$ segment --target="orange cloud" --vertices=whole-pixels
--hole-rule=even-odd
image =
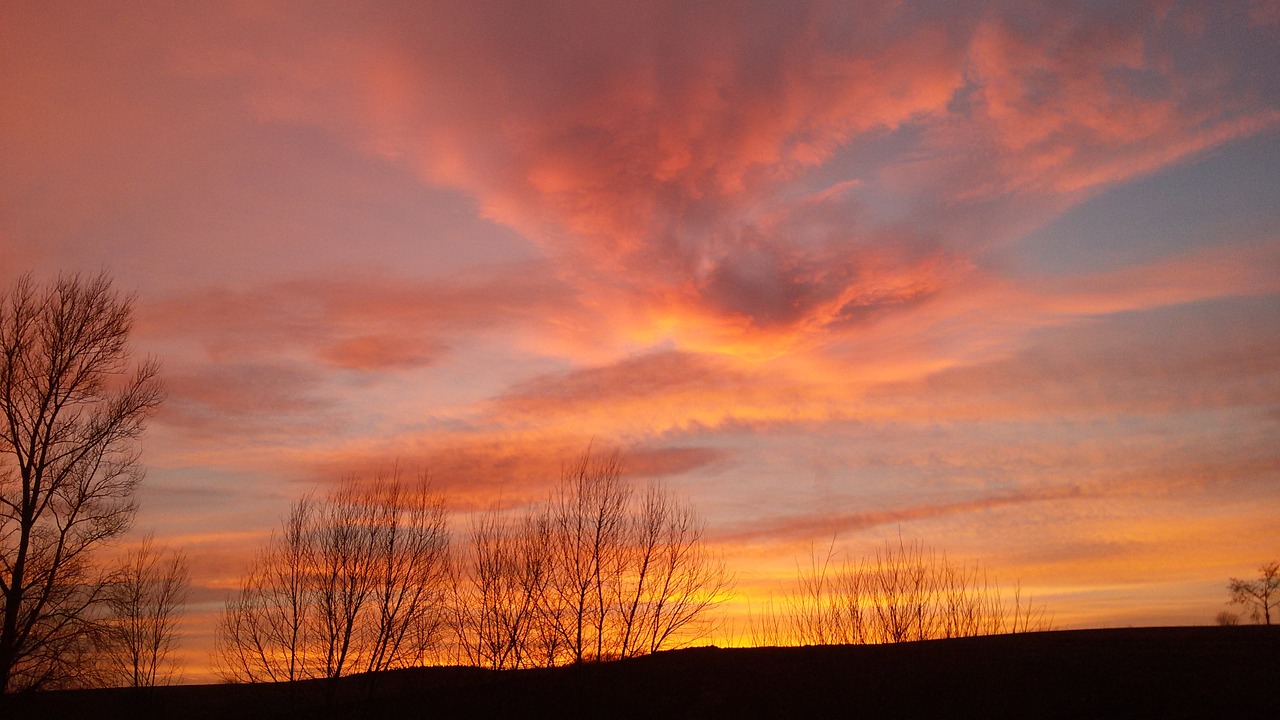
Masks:
[[[149,303],[141,309],[140,332],[171,337],[201,336],[218,338],[205,346],[212,355],[252,355],[256,344],[266,339],[292,346],[312,346],[318,356],[345,361],[333,348],[347,342],[347,351],[375,349],[384,334],[393,333],[402,340],[410,340],[413,333],[425,334],[418,341],[429,344],[435,335],[536,321],[543,313],[574,304],[574,290],[543,273],[538,265],[501,265],[446,280],[412,280],[386,273],[277,281],[241,289],[200,289]],[[403,359],[396,357],[391,364],[398,365]]]
[[[1201,81],[1172,75],[1173,41],[1148,30],[1177,36],[1179,26],[1152,6],[1094,12],[1047,5],[958,21],[889,4],[862,8],[856,22],[832,7],[804,7],[761,18],[658,6],[638,16],[601,10],[590,14],[595,33],[569,35],[553,49],[529,41],[548,25],[573,28],[574,18],[446,10],[468,41],[480,22],[487,31],[463,53],[454,40],[434,49],[419,38],[379,36],[377,59],[353,65],[370,73],[351,81],[391,96],[352,110],[360,127],[418,162],[428,178],[474,192],[486,214],[544,244],[559,258],[568,282],[611,305],[642,308],[619,316],[631,338],[696,350],[767,347],[785,336],[810,336],[864,308],[909,304],[947,282],[946,263],[967,264],[962,252],[912,247],[921,240],[878,232],[864,209],[847,197],[827,196],[826,207],[783,202],[805,173],[829,161],[840,148],[913,124],[942,133],[959,132],[967,146],[991,146],[997,161],[974,179],[950,178],[952,197],[1016,191],[1072,193],[1145,173],[1215,144],[1269,127],[1280,117],[1247,94],[1227,108],[1197,92],[1162,91],[1169,83]],[[670,43],[663,35],[672,27],[688,28],[701,42]],[[834,207],[834,228],[822,239],[810,235]],[[425,87],[452,99],[447,105],[414,98]],[[483,77],[504,77],[503,88],[488,88]]]
[[[796,274],[766,278],[746,266],[735,227],[751,228],[751,207],[801,170],[821,163],[858,132],[896,125],[942,108],[961,81],[960,44],[947,39],[942,22],[929,22],[886,39],[861,31],[862,21],[831,10],[767,11],[768,18],[703,12],[677,5],[639,13],[598,9],[588,14],[597,29],[552,46],[531,42],[549,27],[585,22],[578,10],[560,17],[558,11],[434,6],[385,28],[354,22],[339,41],[310,45],[299,58],[271,56],[271,76],[255,78],[254,101],[257,112],[272,120],[351,123],[380,154],[414,159],[430,179],[475,192],[485,213],[587,266],[573,280],[590,288],[624,285],[643,302],[661,304],[673,289],[711,313],[728,313],[765,326],[804,317],[815,297],[825,299],[849,290],[831,284],[839,273],[812,277],[824,259],[775,236],[756,240],[761,257],[791,255]],[[779,306],[767,308],[743,299],[772,288]],[[686,27],[701,39],[696,44],[666,37],[670,27]],[[892,4],[864,10],[890,23]],[[857,38],[841,38],[833,23],[857,33]],[[533,63],[526,53],[531,46],[541,55]],[[448,37],[433,37],[445,26],[453,29]],[[502,76],[500,88],[487,81]]]
[[[434,487],[447,493],[451,512],[466,513],[495,505],[516,506],[541,500],[560,477],[564,467],[589,449],[597,453],[619,452],[626,475],[637,481],[662,480],[724,462],[729,454],[713,447],[652,437],[632,439],[558,431],[505,431],[495,429],[472,432],[439,433],[428,436],[415,434],[383,439],[375,444],[355,443],[291,453],[288,463],[306,483],[319,486],[331,485],[347,477],[368,477],[397,469],[406,475],[428,474]]]
[[[1013,193],[1051,196],[1046,204],[1162,167],[1209,147],[1270,127],[1280,117],[1259,94],[1255,76],[1244,76],[1241,92],[1222,92],[1228,58],[1187,65],[1184,37],[1197,32],[1182,10],[1142,4],[1120,8],[1032,5],[934,9],[893,2],[863,4],[856,10],[820,3],[734,10],[660,2],[640,8],[434,3],[427,6],[389,6],[380,13],[312,13],[286,3],[232,9],[219,21],[229,28],[255,29],[219,36],[180,22],[167,55],[174,73],[235,88],[260,121],[320,127],[372,155],[411,167],[426,180],[470,193],[484,214],[540,244],[560,282],[581,300],[581,313],[552,310],[556,327],[536,340],[541,350],[606,362],[639,349],[670,346],[683,351],[739,353],[764,358],[825,342],[833,327],[875,314],[908,312],[964,278],[976,250],[908,221],[887,223],[875,193],[897,189],[931,215]],[[407,338],[407,350],[388,353],[381,333],[353,329],[343,337],[316,339],[315,353],[341,366],[409,365],[433,361],[441,342],[433,337]],[[895,154],[841,175],[842,153],[914,138]],[[1257,24],[1252,41],[1271,31]]]

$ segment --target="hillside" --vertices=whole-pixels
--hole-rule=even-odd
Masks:
[[[1260,717],[1276,713],[1275,689],[1280,682],[1280,627],[1251,626],[1063,631],[888,645],[734,649],[694,648],[612,663],[551,669],[496,672],[467,668],[425,668],[346,678],[336,683],[317,681],[264,686],[215,685],[53,692],[13,698],[7,715],[16,718],[183,718],[202,719],[316,717],[352,718],[617,717],[655,718],[919,716],[1043,717],[1122,716],[1199,717],[1244,712]]]

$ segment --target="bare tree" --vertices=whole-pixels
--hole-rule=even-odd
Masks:
[[[92,563],[93,552],[102,542],[126,532],[134,514],[133,493],[142,476],[137,442],[148,418],[163,400],[155,360],[133,364],[127,341],[132,325],[132,298],[119,295],[105,274],[90,278],[66,275],[47,287],[38,287],[25,275],[0,296],[0,502],[0,691],[63,685],[78,673],[92,613],[102,603],[106,581]]]
[[[640,505],[631,517],[629,537],[618,597],[620,608],[616,644],[620,656],[626,657],[659,650],[680,634],[705,627],[709,610],[719,602],[728,590],[729,580],[722,561],[708,550],[704,541],[705,526],[691,505],[678,501],[662,486],[652,483],[646,490]]]
[[[589,451],[563,470],[560,483],[548,499],[517,520],[503,520],[492,510],[473,523],[470,549],[458,579],[454,618],[464,661],[493,668],[587,662],[645,654],[700,636],[707,628],[709,610],[724,598],[729,584],[722,562],[705,547],[703,524],[691,506],[675,500],[665,488],[652,484],[639,497],[622,477],[622,465],[617,455],[594,459]]]
[[[394,479],[376,485],[372,506],[372,520],[376,530],[373,536],[373,638],[364,670],[373,671],[421,664],[431,649],[437,645],[443,627],[451,578],[449,563],[449,537],[443,496],[432,492],[424,475],[417,486],[406,487]]]
[[[524,608],[512,596],[519,589],[508,534],[495,509],[472,520],[468,552],[464,559],[465,577],[454,577],[451,607],[455,631],[462,640],[459,644],[461,659],[469,665],[499,669],[516,665],[522,635],[515,629],[520,626]]]
[[[408,488],[394,475],[362,484],[352,478],[321,501],[306,497],[295,504],[280,533],[273,536],[242,582],[240,592],[227,603],[215,641],[215,659],[225,678],[236,681],[279,681],[315,677],[337,677],[359,671],[376,671],[422,663],[440,638],[449,587],[448,534],[442,497],[430,491],[425,477]]]
[[[358,665],[362,659],[358,656],[366,649],[355,635],[371,600],[375,582],[373,571],[377,529],[372,518],[372,503],[361,502],[358,489],[348,483],[330,497],[320,508],[319,523],[310,533],[315,564],[312,589],[317,617],[320,622],[315,638],[320,644],[319,650],[323,655],[323,677],[340,677],[348,667],[348,656],[354,654],[352,665]],[[357,641],[356,647],[352,647],[353,638]]]
[[[1280,562],[1272,561],[1260,566],[1258,579],[1254,580],[1230,579],[1228,587],[1232,603],[1242,605],[1249,609],[1255,620],[1267,625],[1271,624],[1272,610],[1280,606]]]
[[[551,629],[560,625],[544,606],[550,563],[546,553],[549,537],[545,514],[531,515],[514,520],[503,519],[496,510],[490,510],[473,521],[470,546],[461,577],[455,579],[454,614],[455,628],[460,639],[461,659],[471,665],[499,669],[551,664],[557,653],[559,636]]]
[[[315,504],[310,496],[305,496],[293,505],[278,534],[273,534],[248,573],[242,580],[238,594],[228,600],[215,637],[215,657],[221,674],[229,680],[256,682],[281,682],[305,678],[312,664],[310,655],[313,611],[310,590],[313,561],[310,535]]]
[[[177,638],[177,628],[190,588],[186,557],[180,552],[155,547],[152,535],[148,534],[136,549],[129,553],[117,571],[116,581],[108,588],[106,598],[109,611],[103,634],[103,650],[108,671],[116,683],[136,687],[162,685],[171,682],[177,671],[171,657]]]
[[[621,480],[621,465],[616,454],[601,460],[594,459],[588,451],[575,463],[565,468],[561,481],[545,510],[551,531],[549,550],[552,561],[546,600],[552,609],[553,628],[565,646],[572,662],[605,659],[607,635],[615,608],[615,596],[624,561],[628,503],[631,498],[631,488]]]

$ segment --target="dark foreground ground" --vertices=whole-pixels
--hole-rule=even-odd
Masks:
[[[242,718],[367,718],[630,717],[638,718],[847,717],[1280,717],[1280,627],[1158,628],[1064,631],[877,646],[730,649],[700,648],[668,652],[633,660],[558,669],[493,672],[467,668],[425,668],[346,678],[334,683],[319,681],[273,685],[218,685],[52,692],[9,698],[5,718],[183,718],[219,720]]]

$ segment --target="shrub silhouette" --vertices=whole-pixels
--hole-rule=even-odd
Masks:
[[[796,584],[778,605],[771,600],[761,614],[752,618],[751,631],[753,645],[801,645],[885,643],[1045,630],[1051,627],[1043,608],[1022,597],[1020,586],[1015,585],[1009,598],[981,565],[959,565],[916,542],[905,544],[900,540],[896,545],[887,542],[874,556],[833,568],[834,543],[824,558],[812,553],[809,569],[797,568]]]

